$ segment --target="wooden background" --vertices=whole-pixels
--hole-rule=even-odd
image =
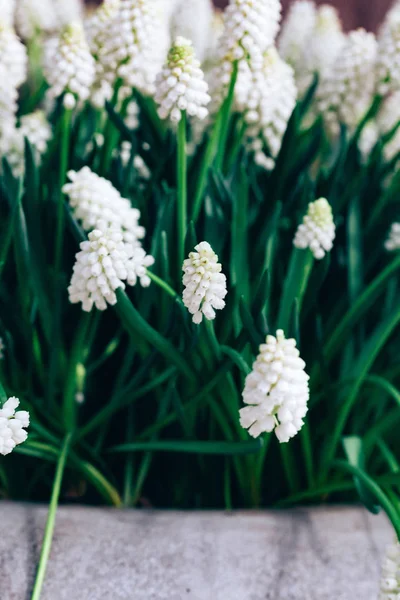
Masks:
[[[375,30],[381,21],[385,13],[394,0],[331,0],[329,3],[338,7],[346,29],[351,29],[362,26],[369,30]],[[227,0],[215,0],[216,4],[221,7],[227,5]],[[285,10],[292,0],[282,0]],[[318,5],[324,3],[324,0],[316,0]]]

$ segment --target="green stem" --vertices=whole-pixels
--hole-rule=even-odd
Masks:
[[[186,141],[186,113],[184,110],[178,126],[177,148],[178,152],[177,159],[177,224],[178,246],[178,273],[181,272],[184,256],[185,240],[187,228],[187,164]]]
[[[220,147],[221,142],[225,136],[225,144],[228,130],[228,123],[224,127],[224,119],[229,120],[229,116],[233,100],[233,95],[237,77],[238,67],[236,61],[234,65],[230,87],[228,92],[228,96],[218,114],[212,134],[208,142],[200,167],[194,199],[193,206],[192,220],[195,224],[199,216],[207,185],[208,179],[208,173],[218,149],[221,154],[221,161],[224,154]],[[225,110],[229,102],[229,111]],[[226,133],[223,132],[226,128]]]
[[[64,197],[62,192],[62,188],[65,182],[68,165],[68,161],[70,140],[70,131],[72,114],[71,110],[65,109],[62,116],[61,127],[61,144],[59,170],[59,175],[57,195],[58,201],[57,211],[56,234],[55,259],[55,271],[56,279],[57,281],[61,265],[61,258],[64,242],[65,217],[64,204]]]
[[[158,286],[162,289],[174,299],[180,301],[181,299],[180,297],[170,285],[161,278],[155,274],[147,270],[147,274],[152,281]]]
[[[77,389],[77,366],[81,363],[85,349],[85,343],[89,329],[92,314],[84,313],[81,318],[73,344],[71,354],[66,380],[64,392],[63,406],[64,418],[64,424],[67,432],[76,428],[76,418],[77,404],[75,396]]]
[[[107,112],[107,118],[104,133],[104,141],[103,150],[101,158],[100,172],[104,177],[108,173],[111,163],[112,155],[116,142],[116,136],[118,135],[118,131]],[[118,79],[115,85],[113,96],[111,102],[112,107],[115,108],[117,104],[119,91],[122,85],[122,80]]]
[[[277,324],[277,328],[282,328],[286,333],[289,326],[294,303],[297,297],[299,309],[300,310],[303,297],[307,287],[308,280],[310,275],[314,260],[313,256],[310,250],[306,250],[294,248],[292,254],[283,292]]]
[[[216,169],[221,169],[225,156],[225,152],[229,129],[230,119],[234,98],[234,92],[238,74],[238,63],[236,60],[233,64],[232,74],[227,96],[221,108],[221,124],[219,140],[217,154],[215,162]]]
[[[59,455],[52,493],[43,541],[40,559],[31,600],[39,600],[44,580],[46,569],[51,548],[52,541],[55,523],[56,513],[66,461],[72,437],[70,432],[65,438],[64,442]]]

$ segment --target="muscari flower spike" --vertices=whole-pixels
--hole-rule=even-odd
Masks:
[[[183,294],[183,302],[186,307],[193,316],[192,319],[195,324],[199,324],[203,321],[203,316],[208,320],[214,319],[216,315],[215,310],[220,310],[224,308],[225,304],[224,299],[227,293],[226,282],[226,278],[222,271],[222,266],[218,261],[218,257],[212,249],[208,242],[203,241],[195,247],[195,250],[189,254],[189,258],[184,261],[182,269],[184,273],[183,280],[184,289]]]
[[[157,77],[156,86],[155,101],[159,105],[158,112],[161,119],[169,118],[174,122],[179,122],[182,117],[182,112],[186,111],[189,116],[198,118],[202,120],[207,117],[208,111],[206,107],[210,100],[208,93],[208,85],[204,79],[204,75],[200,67],[200,62],[196,59],[192,42],[182,37],[178,37],[169,51],[167,63]]]
[[[64,106],[69,109],[74,107],[76,100],[84,101],[89,98],[92,84],[95,78],[95,62],[90,52],[81,23],[75,22],[65,27],[57,40],[49,40],[44,67],[45,77],[50,85],[48,96],[54,99],[65,93],[65,99]]]
[[[154,258],[146,254],[143,248],[124,242],[121,230],[116,227],[109,228],[104,221],[99,221],[96,229],[89,233],[88,240],[80,244],[81,251],[77,253],[70,285],[68,289],[70,303],[82,303],[82,309],[86,312],[90,312],[94,306],[99,310],[104,311],[108,305],[115,305],[117,301],[116,290],[126,288],[125,281],[128,285],[135,286],[138,281],[144,287],[148,287],[151,282],[146,269],[154,263]]]
[[[268,334],[265,344],[260,345],[258,355],[251,372],[246,378],[243,393],[243,402],[248,405],[240,410],[240,423],[243,428],[248,429],[250,436],[257,437],[265,432],[274,432],[281,444],[287,442],[298,433],[304,424],[303,420],[308,410],[307,404],[309,397],[309,377],[305,371],[305,363],[301,358],[294,339],[286,339],[283,330],[277,330],[276,337]]]
[[[1,14],[0,19],[0,63],[5,69],[7,74],[8,82],[15,87],[19,87],[26,80],[27,74],[27,65],[28,61],[26,48],[19,39],[11,25],[6,23]],[[2,80],[2,87],[4,85]]]
[[[18,399],[14,397],[10,397],[4,404],[0,410],[0,454],[8,456],[16,446],[25,442],[28,436],[26,429],[29,425],[29,413],[26,411],[16,411],[20,403]]]
[[[388,239],[385,243],[385,246],[386,250],[391,251],[395,251],[400,249],[400,223],[393,223],[391,226]]]
[[[335,237],[335,226],[331,206],[325,198],[321,198],[309,204],[307,214],[304,216],[302,224],[299,225],[293,243],[296,248],[301,249],[309,248],[313,254],[315,258],[319,260],[323,258],[327,252],[331,251]]]

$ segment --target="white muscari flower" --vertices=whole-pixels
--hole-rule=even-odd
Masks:
[[[28,411],[16,411],[20,403],[18,399],[14,397],[10,397],[4,404],[0,410],[0,455],[9,455],[16,446],[26,441],[28,435],[26,429],[29,425],[30,420]]]
[[[197,56],[202,63],[204,59],[208,48],[209,38],[212,33],[213,9],[211,0],[180,0],[176,5],[171,17],[170,27],[172,39],[176,39],[179,35],[192,41]]]
[[[18,88],[26,79],[27,75],[27,52],[25,47],[19,39],[12,27],[3,21],[1,15],[0,20],[0,63],[6,70],[9,83]],[[2,88],[4,84],[2,81]]]
[[[74,22],[83,20],[84,10],[84,2],[81,0],[52,0],[57,19],[57,25],[59,29],[60,29]]]
[[[50,86],[47,94],[52,98],[56,98],[65,93],[70,95],[77,99],[84,101],[88,99],[90,94],[90,90],[95,78],[95,61],[91,54],[87,43],[82,25],[78,22],[74,22],[63,29],[58,39],[49,41],[44,67],[45,76]]]
[[[12,172],[15,177],[20,177],[24,175],[25,169],[24,142],[24,138],[19,128],[15,128],[10,130],[7,141],[6,151],[4,153],[11,168]]]
[[[194,51],[191,41],[178,36],[169,52],[166,64],[156,79],[156,86],[155,101],[159,105],[158,112],[161,119],[169,118],[174,122],[179,122],[182,117],[182,112],[186,111],[190,117],[196,117],[202,120],[207,117],[208,111],[206,107],[210,100],[208,93],[208,87],[198,61],[195,57]]]
[[[129,88],[135,88],[146,94],[153,94],[155,78],[162,66],[170,43],[167,28],[167,22],[162,18],[158,0],[121,0],[117,17],[110,24],[107,38],[98,57],[106,75],[112,85],[119,76]]]
[[[286,339],[283,330],[277,330],[276,336],[268,335],[265,343],[260,346],[258,355],[251,372],[246,378],[243,393],[243,402],[248,405],[240,410],[240,423],[243,428],[248,429],[251,436],[257,437],[263,433],[275,431],[275,435],[281,443],[286,443],[299,432],[303,425],[308,408],[307,404],[309,399],[309,377],[305,371],[305,362],[301,359],[294,339]]]
[[[296,104],[297,90],[295,83],[293,69],[281,59],[275,47],[271,47],[265,54],[263,69],[256,78],[248,99],[248,108],[244,116],[245,121],[248,127],[246,135],[249,140],[248,149],[254,151],[256,163],[269,169],[272,164],[264,152],[264,146],[272,158],[276,157],[281,147],[283,136],[286,130],[288,122]]]
[[[109,43],[110,28],[112,28],[115,21],[117,19],[120,7],[120,0],[106,0],[84,21],[84,26],[86,37],[91,53],[95,59],[96,63],[96,75],[95,80],[91,94],[91,101],[95,107],[102,108],[106,100],[110,100],[113,93],[113,88],[106,71],[103,63],[102,56]]]
[[[27,138],[30,143],[37,152],[39,158],[46,152],[48,143],[52,137],[52,128],[46,117],[44,112],[40,110],[37,110],[32,113],[25,115],[20,118],[20,126],[19,128],[23,138]]]
[[[314,2],[310,0],[297,0],[290,5],[288,13],[282,25],[278,43],[278,48],[280,56],[295,69],[299,67],[304,59],[304,52],[306,47],[311,41],[312,36],[316,20],[317,12],[316,6]]]
[[[54,6],[54,0],[18,0],[15,15],[16,27],[18,32],[24,40],[29,40],[38,34],[46,34],[56,30],[58,24],[57,17]]]
[[[368,33],[362,28],[349,33],[345,42],[335,62],[330,71],[321,82],[318,92],[318,107],[323,116],[329,131],[333,134],[338,134],[340,123],[346,124],[349,129],[354,129],[368,109],[372,101],[375,82],[374,70],[376,58],[377,43],[375,37],[372,33]]]
[[[377,91],[380,95],[385,95],[391,92],[400,90],[400,9],[391,14],[383,25],[378,38],[378,52],[376,69]]]
[[[379,600],[398,600],[400,597],[400,545],[397,540],[395,543],[387,548],[385,557],[382,564],[382,568],[380,584]]]
[[[393,223],[390,230],[388,239],[385,243],[385,246],[386,250],[391,251],[395,251],[400,249],[400,223]]]
[[[80,244],[81,251],[77,253],[71,281],[68,291],[70,303],[82,303],[82,309],[86,312],[90,312],[94,306],[99,310],[105,310],[108,304],[113,305],[117,303],[116,289],[125,289],[125,283],[134,286],[138,280],[143,287],[149,286],[151,281],[147,273],[147,268],[155,262],[152,256],[146,254],[143,248],[124,242],[122,231],[117,227],[107,228],[107,224],[103,221],[99,221],[96,229],[89,233],[88,240]]]
[[[68,196],[75,218],[81,222],[86,232],[94,228],[99,220],[105,222],[107,228],[114,227],[120,229],[123,235],[124,241],[136,246],[140,246],[140,241],[145,235],[145,229],[139,225],[140,211],[132,207],[129,200],[122,197],[118,191],[110,182],[91,171],[89,167],[85,166],[78,172],[72,170],[68,172],[69,183],[65,184],[61,190]]]
[[[189,254],[189,258],[184,261],[182,269],[184,273],[183,280],[184,289],[183,294],[183,302],[185,306],[193,316],[192,319],[195,324],[201,323],[204,317],[209,320],[214,319],[216,315],[215,310],[220,310],[224,308],[225,304],[224,299],[227,293],[226,282],[226,278],[222,271],[222,266],[218,261],[218,257],[212,249],[208,242],[203,241],[195,247],[195,250]]]
[[[14,17],[16,6],[16,0],[0,0],[0,13],[2,21],[8,25],[12,26],[14,22]]]
[[[213,101],[212,111],[214,115],[219,109],[227,94],[232,77],[235,61],[238,66],[238,75],[235,87],[236,109],[240,111],[247,102],[247,97],[252,88],[254,73],[262,69],[264,52],[273,44],[279,28],[281,12],[281,5],[280,0],[230,0],[229,4],[225,10],[223,16],[224,29],[218,42],[217,63],[211,74],[211,94]]]
[[[322,259],[327,252],[331,251],[335,237],[335,225],[333,219],[331,206],[325,198],[321,198],[308,205],[308,212],[304,217],[302,222],[297,229],[293,243],[296,248],[301,249],[309,248],[316,259]]]
[[[18,93],[16,87],[10,79],[6,67],[0,63],[0,82],[1,80],[0,94],[0,153],[5,152],[7,149],[9,140],[15,127],[16,118]]]
[[[298,64],[298,82],[302,92],[305,91],[312,81],[313,75],[317,73],[322,79],[329,74],[341,50],[346,38],[345,34],[343,33],[342,26],[337,10],[331,5],[323,4],[317,8],[316,18],[314,28],[307,43],[304,47],[304,51],[302,64]]]

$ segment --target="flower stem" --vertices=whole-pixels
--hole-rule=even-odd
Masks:
[[[187,166],[186,143],[186,113],[183,110],[181,119],[178,126],[178,134],[177,145],[178,149],[177,164],[177,185],[178,189],[177,202],[177,218],[178,246],[178,272],[180,274],[184,258],[184,254],[185,240],[187,228]]]
[[[238,67],[235,61],[233,70],[232,77],[227,97],[220,110],[217,116],[213,131],[208,143],[200,166],[193,206],[192,220],[196,222],[200,213],[208,180],[208,173],[218,149],[219,153],[221,154],[220,159],[222,163],[224,152],[224,146],[221,150],[221,142],[225,147],[228,130],[229,118],[234,96],[234,90],[237,78]]]
[[[65,438],[59,455],[55,477],[53,485],[52,493],[43,541],[40,559],[31,600],[39,600],[44,580],[46,569],[51,548],[52,541],[55,523],[56,514],[63,476],[72,436],[70,432]]]
[[[234,99],[234,92],[238,74],[238,63],[236,60],[233,64],[232,74],[227,96],[221,108],[221,124],[218,147],[215,163],[216,168],[218,169],[222,168],[225,152],[229,129],[230,118]]]
[[[68,165],[68,161],[70,140],[70,131],[72,114],[71,110],[65,109],[62,116],[61,127],[61,143],[59,169],[59,175],[57,195],[58,201],[57,211],[56,232],[55,261],[55,266],[56,280],[59,273],[61,264],[61,256],[63,247],[64,237],[65,222],[64,199],[62,191],[62,188],[65,182]]]
[[[170,285],[161,278],[155,274],[148,270],[147,274],[152,281],[174,299],[178,301],[182,301],[180,297]]]

